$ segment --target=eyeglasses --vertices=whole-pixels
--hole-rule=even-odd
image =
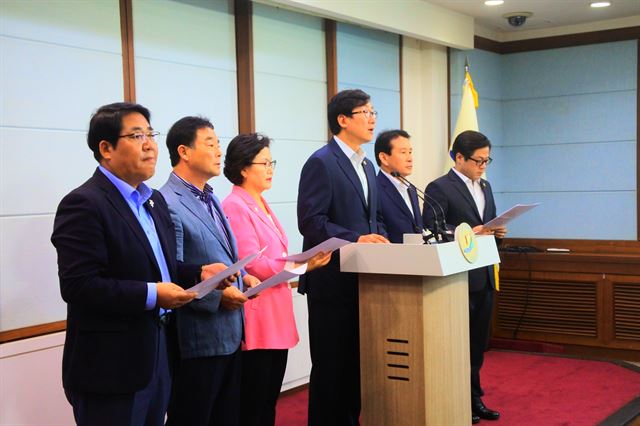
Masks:
[[[271,161],[259,162],[253,162],[250,164],[255,165],[260,165],[264,166],[265,170],[272,169],[272,170],[275,169],[275,168],[277,161],[275,160]]]
[[[137,132],[133,133],[119,136],[121,138],[127,138],[132,139],[141,144],[148,140],[152,142],[155,142],[155,138],[160,135],[160,132],[154,131],[152,132],[145,133]]]
[[[378,116],[378,112],[374,110],[363,110],[359,111],[354,111],[350,113],[349,114],[349,115],[362,114],[367,120],[371,118],[372,116],[375,118],[379,117]]]
[[[470,160],[474,162],[479,166],[488,165],[493,161],[491,157],[489,157],[486,159],[475,159],[471,157],[469,157],[468,160]]]

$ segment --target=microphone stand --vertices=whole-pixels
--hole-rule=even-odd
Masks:
[[[435,199],[416,187],[416,186],[399,173],[394,171],[394,172],[389,173],[394,177],[398,178],[404,185],[416,191],[416,195],[426,204],[432,209],[434,216],[435,232],[431,235],[434,235],[437,243],[446,242],[454,241],[454,236],[451,231],[447,231],[446,220],[445,222],[446,217],[443,208]],[[435,203],[442,213],[442,222],[440,222],[437,212],[432,203]],[[423,233],[423,237],[425,241],[428,245],[427,238]],[[433,202],[427,201],[427,198]],[[432,239],[430,235],[428,239]]]

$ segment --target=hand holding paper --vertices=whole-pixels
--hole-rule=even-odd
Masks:
[[[262,281],[260,284],[245,291],[244,294],[247,297],[251,297],[257,294],[262,291],[274,286],[280,283],[285,282],[289,280],[305,273],[307,269],[307,264],[304,264],[294,269],[290,270],[285,269],[266,280]]]
[[[156,284],[157,298],[157,305],[166,309],[174,309],[192,301],[196,294],[189,290],[184,290],[176,284],[168,282],[161,282]]]
[[[532,204],[517,204],[500,215],[483,225],[485,229],[499,228],[500,227],[505,228],[506,224],[530,210],[538,206],[541,203],[536,203]]]
[[[221,307],[228,311],[236,310],[242,307],[244,303],[248,300],[246,296],[237,288],[233,286],[229,286],[223,290],[220,302]]]
[[[282,258],[282,259],[291,261],[299,263],[304,263],[308,262],[311,258],[321,252],[328,253],[332,252],[352,242],[346,240],[333,237],[317,245],[310,249],[298,254],[292,255]]]
[[[195,292],[198,294],[195,299],[200,299],[215,289],[228,277],[233,276],[264,251],[266,248],[265,246],[262,250],[246,257],[225,269],[217,273],[209,278],[190,288],[189,291]]]
[[[203,265],[202,267],[201,276],[201,280],[206,280],[214,275],[227,269],[226,265],[222,263],[211,263],[213,264]],[[235,272],[237,273],[227,277],[218,285],[217,289],[221,290],[233,284],[237,280],[241,273]]]

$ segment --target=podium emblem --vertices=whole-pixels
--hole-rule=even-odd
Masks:
[[[476,237],[471,227],[466,223],[461,223],[455,230],[455,239],[459,246],[463,256],[469,263],[473,263],[477,260],[478,256],[478,247]]]

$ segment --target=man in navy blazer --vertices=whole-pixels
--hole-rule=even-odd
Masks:
[[[241,407],[240,394],[241,362],[240,349],[243,332],[243,304],[248,300],[242,293],[242,281],[248,288],[260,282],[255,277],[245,274],[241,280],[237,280],[224,289],[218,289],[176,311],[178,341],[180,357],[177,367],[167,425],[212,425],[231,426],[238,425]],[[236,240],[218,199],[207,182],[221,171],[221,147],[210,120],[200,117],[184,117],[176,122],[168,132],[166,141],[173,169],[166,183],[160,190],[167,202],[175,228],[178,262],[197,263],[221,262],[229,266],[238,261]]]
[[[500,240],[506,233],[506,228],[502,227],[487,229],[484,224],[496,217],[496,208],[490,183],[481,177],[492,160],[490,157],[491,143],[483,134],[473,131],[466,131],[457,136],[452,146],[451,155],[456,165],[445,175],[430,183],[424,191],[442,206],[445,216],[445,223],[454,227],[464,222],[471,226],[476,234],[491,234]],[[488,266],[469,271],[469,312],[472,408],[472,419],[475,424],[481,419],[494,420],[499,419],[499,412],[486,408],[481,399],[484,394],[480,382],[480,371],[484,358],[484,353],[489,339],[495,287],[495,276],[493,266]],[[443,218],[435,218],[433,210],[423,208],[423,221],[431,230],[435,230],[435,221]]]
[[[149,124],[150,114],[144,106],[128,103],[116,103],[101,107],[91,118],[87,141],[99,166],[91,178],[63,198],[57,210],[51,240],[57,251],[61,294],[67,305],[67,325],[62,367],[63,385],[78,425],[163,425],[167,407],[171,380],[169,372],[166,309],[175,309],[191,301],[196,294],[184,290],[171,282],[189,283],[206,278],[219,269],[201,272],[201,266],[176,263],[176,245],[172,222],[165,202],[161,195],[142,183],[154,174],[158,151],[154,138],[157,134]]]
[[[402,130],[389,130],[379,134],[375,143],[375,151],[376,161],[380,169],[377,176],[377,181],[381,210],[389,240],[393,243],[402,243],[404,233],[421,234],[424,228],[416,188],[409,187],[401,180],[391,174],[396,173],[405,178],[410,175],[413,167],[412,148],[409,134]]]
[[[365,243],[388,243],[379,208],[379,202],[374,169],[370,160],[366,158],[361,146],[372,140],[377,116],[367,94],[360,90],[345,90],[334,96],[328,106],[328,122],[334,137],[307,160],[301,172],[297,204],[298,226],[303,238],[303,250],[308,249],[332,237]],[[300,279],[299,292],[307,296],[312,367],[310,380],[308,425],[357,425],[360,411],[358,281],[357,274],[340,272],[340,256],[334,254],[329,264],[304,275]]]

